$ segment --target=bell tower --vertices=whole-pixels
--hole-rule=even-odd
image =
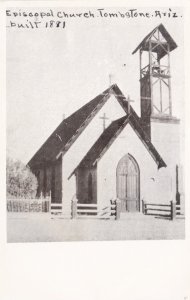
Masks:
[[[178,46],[162,24],[160,24],[148,34],[133,52],[133,54],[139,51],[140,59],[140,86],[141,108],[141,119],[142,125],[147,134],[151,139],[151,121],[154,119],[163,122],[164,120],[168,122],[171,120],[175,119],[172,115],[171,81],[170,62],[170,52],[174,50]]]

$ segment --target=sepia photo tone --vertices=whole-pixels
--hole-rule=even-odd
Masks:
[[[179,8],[142,8],[52,8],[11,8],[7,10],[7,166],[7,242],[55,242],[60,241],[185,239],[185,204],[183,166],[184,128],[184,107],[183,92],[184,88],[183,59],[183,11]]]

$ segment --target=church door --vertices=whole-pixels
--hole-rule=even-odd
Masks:
[[[121,208],[122,212],[128,211],[129,212],[135,212],[140,210],[140,200],[139,198],[140,194],[139,187],[140,189],[140,184],[139,169],[137,163],[131,155],[127,154],[119,161],[117,168],[117,198],[121,200]]]

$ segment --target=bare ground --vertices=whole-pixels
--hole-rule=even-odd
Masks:
[[[104,241],[113,240],[156,240],[185,239],[185,219],[177,219],[173,221],[160,218],[156,218],[152,216],[145,216],[141,214],[126,214],[119,220],[105,220],[87,219],[77,220],[65,219],[58,217],[51,218],[51,216],[47,213],[40,214],[38,213],[7,213],[7,242],[52,242],[75,241],[95,241],[106,240]]]

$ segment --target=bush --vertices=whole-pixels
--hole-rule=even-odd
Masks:
[[[37,183],[37,179],[34,174],[30,171],[29,167],[25,166],[22,162],[18,160],[14,160],[10,158],[7,158],[6,171],[7,196],[7,197],[16,198],[31,198],[36,196],[37,188],[38,184]]]

